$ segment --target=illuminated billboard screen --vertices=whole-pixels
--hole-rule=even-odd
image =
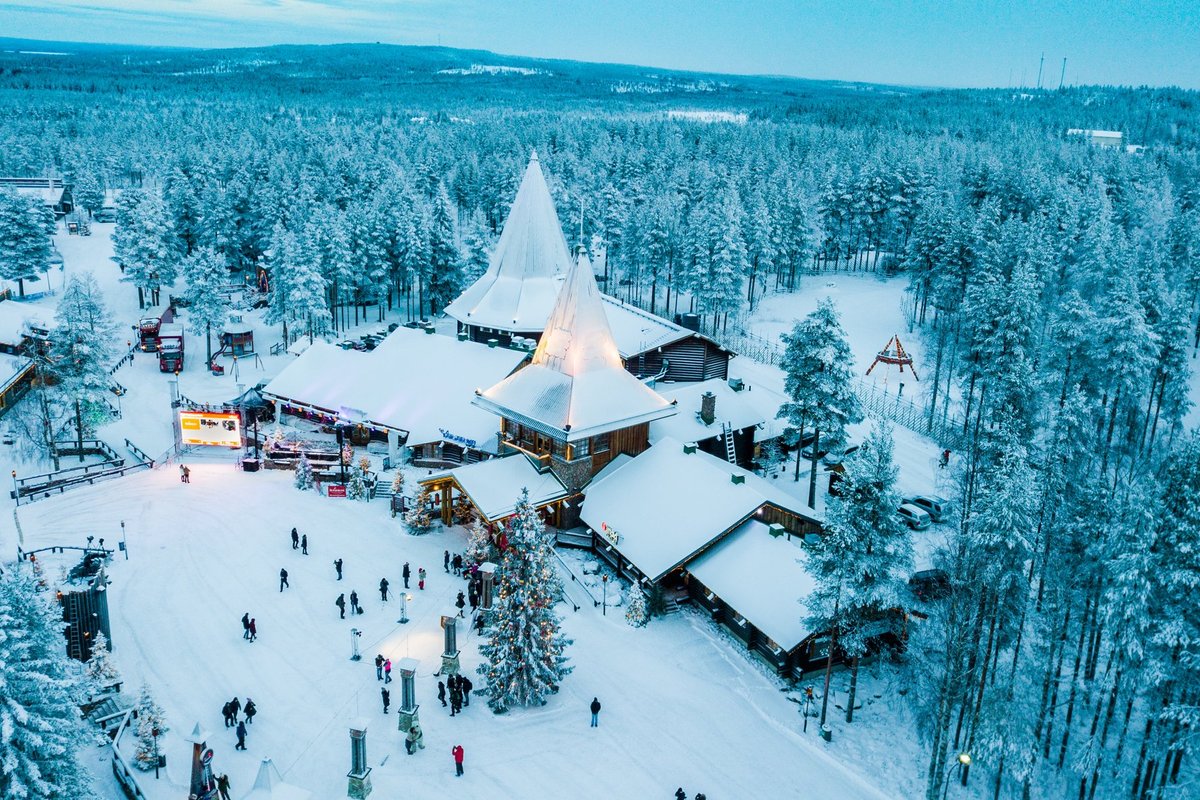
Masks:
[[[181,442],[186,445],[195,445],[240,448],[242,443],[240,415],[235,412],[216,412],[180,411]]]

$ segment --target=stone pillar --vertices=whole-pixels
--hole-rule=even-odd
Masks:
[[[444,652],[442,656],[442,667],[441,672],[447,675],[455,675],[460,671],[459,654],[456,640],[458,613],[457,609],[451,609],[441,616],[441,623],[444,633]]]
[[[479,567],[479,572],[482,577],[481,601],[483,610],[490,611],[493,604],[493,591],[497,564],[490,562],[484,562]]]
[[[448,527],[452,524],[452,485],[448,481],[441,486],[441,518],[444,525]]]
[[[389,429],[387,433],[388,453],[389,459],[394,468],[398,468],[399,462],[399,454],[400,448],[399,435],[395,430]]]
[[[348,775],[348,796],[357,800],[365,800],[370,794],[372,790],[370,776],[371,768],[367,766],[366,738],[368,722],[364,717],[351,721],[350,726],[351,752],[351,769]]]
[[[418,705],[415,698],[415,674],[419,664],[417,659],[405,658],[398,661],[398,666],[401,678],[401,702],[397,713],[399,730],[406,732],[414,725],[418,723]]]
[[[215,800],[218,793],[211,766],[213,751],[207,747],[206,741],[209,734],[197,723],[188,739],[193,745],[192,763],[189,796],[189,800]]]

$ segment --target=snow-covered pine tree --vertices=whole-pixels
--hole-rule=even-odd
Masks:
[[[82,443],[85,434],[99,424],[111,420],[111,411],[107,401],[112,385],[109,369],[115,359],[113,340],[115,327],[107,310],[98,283],[90,271],[71,275],[57,306],[57,324],[53,332],[48,364],[44,365],[58,382],[60,395],[72,406],[81,461],[83,460]]]
[[[466,495],[460,494],[453,504],[452,513],[455,525],[470,526],[475,518],[475,508],[473,503],[468,499]]]
[[[545,705],[547,695],[557,692],[561,681],[573,668],[566,665],[565,649],[571,643],[562,632],[554,606],[561,589],[556,571],[551,561],[550,541],[538,511],[530,503],[527,489],[523,490],[510,523],[508,537],[510,546],[505,550],[498,574],[498,586],[489,638],[479,648],[484,661],[477,670],[484,679],[489,707],[498,714],[514,706]]]
[[[227,322],[231,306],[229,295],[222,290],[229,281],[228,267],[218,253],[209,247],[201,247],[183,261],[182,271],[187,284],[184,295],[188,302],[187,317],[190,333],[206,336],[206,364],[212,364],[212,333],[215,328],[219,336]]]
[[[368,455],[364,455],[360,457],[358,464],[358,468],[365,474],[370,471],[371,463]]]
[[[134,758],[135,766],[144,771],[154,770],[156,758],[155,730],[160,737],[169,730],[163,710],[156,702],[148,685],[143,682],[137,705],[138,718],[136,726],[137,742]]]
[[[629,589],[629,597],[625,615],[628,623],[635,627],[643,627],[647,625],[650,618],[646,597],[639,585],[635,582]]]
[[[347,488],[347,497],[356,500],[361,500],[366,498],[368,494],[368,490],[364,471],[357,466],[352,468]]]
[[[428,510],[430,499],[430,494],[427,488],[422,486],[418,493],[413,506],[404,516],[404,520],[411,534],[421,534],[429,531],[433,524],[432,518]]]
[[[486,526],[479,519],[475,519],[472,523],[464,556],[469,563],[495,562],[499,557],[499,553]]]
[[[53,212],[37,197],[21,195],[4,188],[0,193],[0,278],[18,282],[19,295],[23,298],[25,281],[39,281],[39,273],[47,271],[52,248],[51,239],[56,225]]]
[[[32,572],[18,565],[0,574],[0,687],[0,787],[0,797],[39,800],[87,796],[90,779],[77,760],[76,751],[88,741],[88,734],[80,722],[79,706],[85,691],[77,672],[69,664],[63,646],[61,614],[38,588]]]
[[[311,464],[304,453],[302,452],[297,462],[295,470],[294,484],[297,489],[304,490],[308,490],[312,488],[313,482],[313,472]]]
[[[340,463],[345,467],[349,468],[353,462],[353,449],[352,444],[347,440],[343,445],[340,455]]]
[[[437,193],[433,200],[429,229],[430,239],[428,282],[430,313],[438,312],[457,296],[463,286],[461,253],[456,242],[455,220],[456,214],[443,184],[439,185]]]
[[[397,468],[395,476],[393,478],[391,485],[391,490],[393,495],[398,495],[402,494],[405,480],[404,474],[401,469]]]
[[[76,170],[76,177],[72,190],[72,199],[75,204],[87,211],[89,220],[93,217],[94,212],[102,207],[105,194],[104,186],[92,165]]]
[[[140,190],[128,190],[122,194],[118,204],[116,220],[117,224],[113,239],[115,256],[124,269],[122,281],[134,284],[138,290],[139,308],[146,307],[148,292],[150,305],[157,303],[160,286],[172,286],[176,275],[178,256],[173,228],[161,198],[155,192]]]
[[[120,673],[112,660],[108,645],[108,638],[100,631],[92,645],[91,655],[85,666],[85,673],[93,685],[93,691],[97,691],[115,681],[120,680]]]
[[[826,509],[824,533],[806,546],[806,564],[817,585],[805,602],[813,630],[831,631],[837,647],[851,658],[851,686],[847,709],[847,722],[852,722],[859,657],[867,653],[868,639],[866,629],[878,636],[878,626],[895,609],[902,608],[907,598],[907,580],[912,564],[912,546],[908,528],[894,516],[900,500],[893,487],[898,471],[893,462],[893,441],[890,428],[880,423],[874,427],[861,447],[844,462],[845,469],[837,497],[830,497]],[[826,664],[826,680],[832,663]]]

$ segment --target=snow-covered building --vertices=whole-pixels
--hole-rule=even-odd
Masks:
[[[535,152],[532,156],[502,230],[501,236],[484,274],[444,309],[472,341],[487,342],[493,340],[504,347],[514,340],[540,340],[572,260],[546,180]],[[692,381],[726,377],[731,352],[699,333],[608,296],[602,295],[610,330],[624,367],[639,377],[659,375],[667,380]]]
[[[679,411],[678,415],[651,423],[650,440],[654,443],[666,437],[697,444],[700,450],[742,466],[749,466],[755,457],[756,432],[768,421],[755,405],[747,401],[743,383],[713,379],[703,382],[679,384],[659,384],[656,388],[663,397],[676,404]]]
[[[0,186],[8,187],[20,194],[39,198],[46,206],[50,208],[60,217],[71,212],[73,207],[69,187],[66,187],[60,178],[0,177]]]
[[[1084,138],[1089,144],[1102,147],[1121,147],[1123,143],[1123,132],[1119,131],[1087,129],[1068,129],[1065,134],[1069,137]]]
[[[394,459],[401,444],[410,448],[414,464],[441,467],[484,460],[496,453],[495,417],[471,404],[476,389],[502,379],[514,371],[529,354],[399,327],[371,351],[345,350],[323,342],[315,342],[264,387],[261,394],[278,405],[280,412],[332,425],[361,424],[370,430],[373,437],[387,440]]]

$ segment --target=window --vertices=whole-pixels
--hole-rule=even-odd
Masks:
[[[609,436],[608,432],[597,436],[593,437],[591,441],[593,453],[600,453],[608,451],[610,447]]]
[[[573,459],[585,457],[589,455],[589,440],[585,439],[571,445],[573,449],[572,454]]]

